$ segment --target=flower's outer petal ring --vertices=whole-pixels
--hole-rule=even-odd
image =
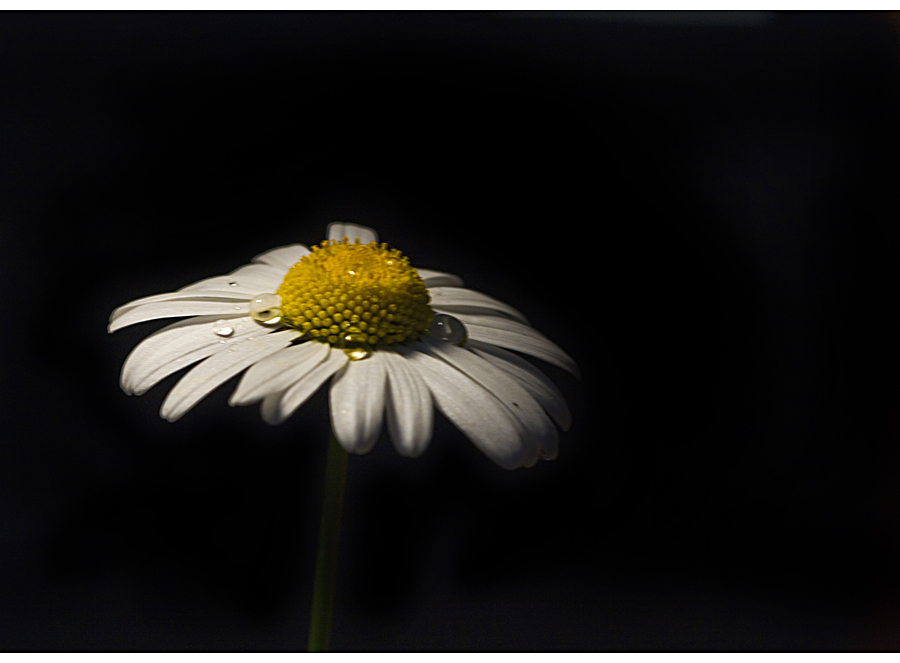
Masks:
[[[417,272],[422,279],[426,288],[430,288],[444,286],[459,287],[463,287],[463,280],[458,276],[447,273],[420,268],[416,268]]]
[[[459,314],[452,314],[465,324],[468,338],[492,344],[528,354],[548,362],[568,371],[580,380],[580,372],[573,359],[558,346],[534,329],[519,322],[498,316]]]
[[[330,349],[329,344],[317,342],[306,342],[279,350],[253,365],[245,372],[238,386],[228,402],[231,406],[246,405],[256,402],[271,394],[284,391],[304,376],[316,366],[327,359]]]
[[[225,301],[234,299],[248,301],[258,294],[275,291],[282,281],[285,271],[268,265],[255,264],[243,266],[229,275],[207,278],[179,289],[176,293],[184,297],[209,299],[208,295],[212,292],[221,293],[214,296]],[[174,293],[164,293],[134,300],[115,309],[110,317],[110,323],[130,310],[148,303],[181,299]]]
[[[260,263],[272,266],[281,270],[285,273],[304,256],[310,253],[310,249],[302,244],[294,244],[273,249],[257,256],[252,259],[252,263]]]
[[[571,416],[568,407],[562,394],[553,382],[537,368],[517,355],[497,346],[470,339],[466,347],[479,355],[492,364],[514,376],[555,420],[564,431],[570,430],[571,422]]]
[[[343,237],[347,237],[350,243],[354,243],[355,238],[359,238],[361,244],[365,244],[378,241],[378,235],[373,229],[356,224],[335,222],[328,225],[326,233],[326,239],[341,241]]]
[[[433,403],[427,385],[403,356],[391,350],[378,351],[382,356],[387,371],[386,414],[388,430],[397,452],[403,456],[412,457],[421,455],[430,443],[433,432]]]
[[[527,451],[517,423],[505,407],[491,394],[467,376],[445,362],[407,347],[399,346],[396,350],[406,358],[428,387],[437,408],[465,435],[492,460],[505,469],[514,469],[523,465],[526,459]]]
[[[506,317],[502,313],[481,307],[462,305],[432,305],[432,309],[434,313],[444,313],[460,319],[462,315],[476,315],[480,316],[491,315],[497,317]]]
[[[486,360],[473,352],[450,343],[436,339],[427,338],[420,344],[412,346],[445,361],[477,382],[508,408],[511,415],[517,418],[522,424],[529,438],[533,439],[537,447],[533,455],[535,462],[541,453],[545,458],[555,458],[558,452],[558,434],[556,428],[539,403],[530,395],[526,389],[507,373],[498,370]]]
[[[181,288],[176,292],[188,294],[195,291],[204,292],[212,290],[221,291],[225,290],[233,292],[248,300],[257,294],[264,292],[271,291],[271,279],[253,280],[242,279],[238,281],[232,276],[225,275],[207,278]]]
[[[210,357],[184,375],[168,394],[162,405],[160,413],[167,420],[174,421],[179,418],[210,392],[237,373],[270,354],[288,345],[291,341],[299,336],[299,332],[291,329],[262,336],[253,336],[233,343],[225,350]]]
[[[241,267],[227,275],[207,278],[184,287],[179,291],[202,289],[225,289],[232,288],[252,296],[258,294],[270,292],[274,293],[282,281],[287,270],[264,264],[250,264]]]
[[[335,435],[339,443],[348,453],[367,454],[377,442],[382,426],[385,403],[386,370],[379,352],[374,352],[371,356],[363,360],[349,362],[335,375],[329,393],[331,420]]]
[[[293,385],[283,392],[270,394],[263,399],[261,407],[261,415],[264,421],[272,425],[280,424],[288,418],[321,387],[321,385],[348,361],[346,354],[342,351],[331,350],[326,359],[317,365]]]
[[[268,334],[276,329],[265,328],[249,317],[219,319],[215,316],[202,316],[179,321],[156,332],[145,339],[134,348],[124,362],[121,375],[121,386],[126,393],[140,395],[169,375],[198,361],[226,349],[230,344],[253,335]],[[226,338],[214,333],[225,326],[233,332]]]
[[[452,311],[454,307],[469,307],[487,309],[491,312],[499,311],[524,323],[529,324],[527,319],[523,314],[513,307],[482,293],[464,288],[450,287],[430,287],[429,292],[432,306]]]
[[[184,301],[175,301],[173,302],[158,302],[142,305],[124,313],[111,322],[108,327],[109,334],[129,325],[150,320],[171,317],[180,317],[204,315],[217,315],[221,316],[234,315],[246,316],[249,312],[249,302]]]
[[[125,313],[141,306],[152,303],[172,301],[202,301],[243,303],[248,301],[249,297],[245,294],[232,291],[214,290],[197,290],[166,293],[145,297],[128,303],[115,309],[110,316],[110,323]]]

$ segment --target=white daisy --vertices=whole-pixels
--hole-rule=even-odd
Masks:
[[[574,361],[556,345],[529,326],[527,319],[513,307],[462,286],[462,279],[450,274],[411,267],[401,252],[378,243],[375,231],[358,225],[334,223],[328,226],[327,239],[311,250],[299,244],[273,249],[228,275],[209,278],[173,292],[138,299],[116,309],[110,317],[109,332],[152,319],[191,316],[151,334],[130,353],[122,368],[121,385],[126,394],[141,394],[172,373],[198,362],[172,389],[161,406],[161,416],[173,422],[226,380],[247,369],[230,400],[232,406],[261,402],[262,419],[274,425],[286,420],[330,378],[330,419],[337,440],[347,452],[368,453],[380,435],[384,414],[391,439],[400,455],[415,456],[424,452],[432,436],[433,405],[492,459],[505,469],[532,465],[540,458],[555,458],[559,439],[551,416],[564,431],[570,426],[569,410],[558,388],[539,370],[508,349],[531,355],[579,375]]]

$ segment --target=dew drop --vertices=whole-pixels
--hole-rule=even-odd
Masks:
[[[281,319],[281,297],[272,293],[264,293],[255,296],[249,303],[249,312],[251,317],[257,321],[271,326],[279,323]]]
[[[463,323],[458,319],[452,316],[441,313],[435,313],[430,324],[429,333],[435,337],[462,347],[468,339],[466,329]]]
[[[214,333],[219,336],[224,337],[230,336],[234,333],[234,329],[226,324],[224,320],[218,320],[216,323],[216,328],[214,329]]]
[[[350,361],[357,361],[365,359],[372,355],[372,348],[362,339],[366,336],[362,334],[347,333],[340,339],[341,347]]]
[[[238,286],[238,283],[234,281],[230,281],[228,284],[229,286],[234,287]]]

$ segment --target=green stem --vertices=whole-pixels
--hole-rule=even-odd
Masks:
[[[312,607],[310,621],[308,648],[309,652],[320,652],[327,651],[331,632],[336,579],[341,515],[348,454],[338,443],[332,429],[329,438],[325,476],[324,495],[317,557],[313,587]]]

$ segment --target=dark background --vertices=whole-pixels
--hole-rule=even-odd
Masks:
[[[228,408],[232,380],[173,425],[156,413],[176,374],[139,398],[121,393],[117,374],[128,351],[163,321],[105,334],[108,312],[124,302],[232,270],[272,246],[320,241],[330,220],[355,221],[373,227],[417,265],[461,274],[467,285],[515,305],[580,364],[583,380],[536,361],[567,395],[575,419],[556,461],[511,473],[496,467],[444,419],[423,458],[403,459],[384,436],[371,454],[350,461],[333,641],[336,650],[789,650],[897,649],[900,644],[900,320],[898,316],[900,44],[896,19],[886,14],[644,13],[5,13],[0,18],[0,266],[5,305],[0,420],[0,650],[299,650],[305,647],[328,414],[323,392],[280,428],[266,426],[255,408]]]

